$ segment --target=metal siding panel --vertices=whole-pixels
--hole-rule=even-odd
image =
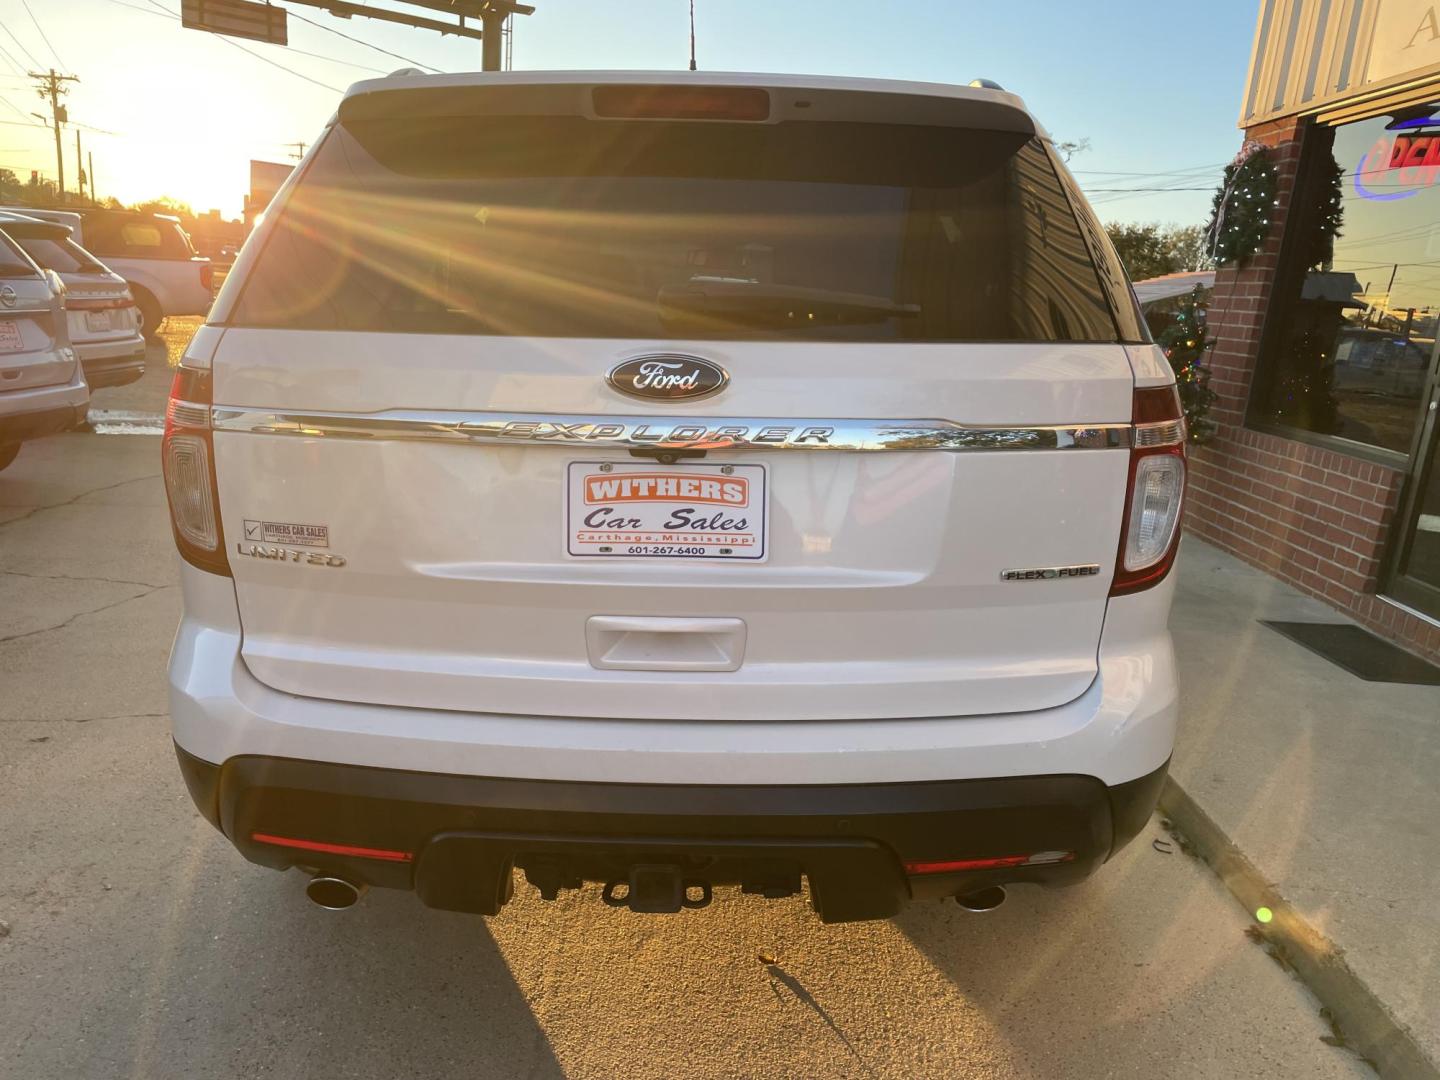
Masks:
[[[1256,115],[1256,103],[1261,91],[1262,77],[1270,48],[1272,19],[1275,0],[1261,0],[1260,10],[1253,42],[1244,107],[1241,118],[1242,124]]]
[[[1284,48],[1280,58],[1279,69],[1275,79],[1272,101],[1272,110],[1282,110],[1289,100],[1291,75],[1300,32],[1301,20],[1304,8],[1303,0],[1287,0],[1285,40]]]
[[[1331,0],[1321,0],[1315,9],[1307,39],[1308,49],[1308,61],[1304,66],[1304,78],[1300,87],[1299,100],[1304,101],[1313,100],[1317,95],[1317,80],[1326,43],[1331,40],[1330,26]]]
[[[1381,4],[1372,0],[1367,0],[1362,5],[1356,28],[1352,50],[1351,85],[1363,85],[1368,77],[1369,56]]]

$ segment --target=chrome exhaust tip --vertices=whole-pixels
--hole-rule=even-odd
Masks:
[[[321,908],[334,911],[344,910],[354,906],[368,890],[369,886],[330,876],[315,876],[307,883],[305,892],[308,899]]]
[[[988,912],[998,908],[1006,901],[1007,893],[1004,887],[996,885],[970,893],[958,895],[954,897],[957,904],[968,911],[976,913]]]

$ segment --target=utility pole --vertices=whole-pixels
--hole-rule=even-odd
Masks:
[[[78,127],[75,131],[76,149],[77,190],[83,202],[85,196],[86,182],[87,178],[81,144],[81,133]]]
[[[87,154],[87,177],[88,177],[92,201],[99,203],[97,192],[93,162],[93,151]]]
[[[288,155],[298,161],[303,160],[308,144],[302,140],[284,144],[281,144],[295,149]]]
[[[29,72],[29,77],[37,81],[37,92],[42,99],[48,98],[50,104],[57,159],[57,183],[59,199],[63,204],[65,193],[63,155],[61,132],[61,125],[69,119],[65,106],[58,99],[69,91],[63,84],[67,82],[79,82],[78,77],[71,75],[60,75],[52,68],[46,73]]]

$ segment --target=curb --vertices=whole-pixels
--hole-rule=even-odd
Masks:
[[[1274,916],[1268,924],[1254,924],[1260,938],[1271,946],[1276,959],[1291,970],[1324,1006],[1346,1045],[1370,1063],[1387,1080],[1440,1080],[1440,1065],[1430,1059],[1408,1031],[1346,962],[1342,950],[1313,926],[1276,889],[1191,796],[1171,777],[1166,780],[1158,805],[1197,856],[1208,865],[1249,915],[1262,906],[1270,908]]]

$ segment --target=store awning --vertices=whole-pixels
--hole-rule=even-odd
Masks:
[[[1133,283],[1137,298],[1142,307],[1152,303],[1189,294],[1197,285],[1207,289],[1213,288],[1215,281],[1215,271],[1195,271],[1165,275]]]

